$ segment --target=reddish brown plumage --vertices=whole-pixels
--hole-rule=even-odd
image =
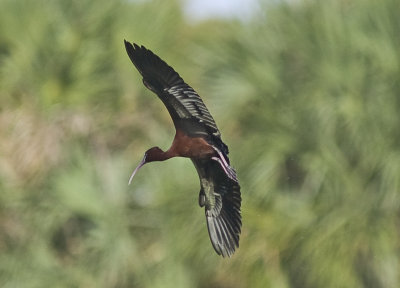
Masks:
[[[172,157],[178,156],[183,157],[198,159],[206,158],[215,155],[215,151],[212,147],[204,138],[200,137],[192,137],[188,136],[181,130],[177,129],[176,132],[175,137],[172,144],[170,148],[166,153],[171,153]]]
[[[164,152],[158,147],[153,147],[145,152],[145,162],[147,163],[157,161],[164,161],[171,158],[176,157],[183,157],[190,158],[194,160],[199,160],[209,158],[217,155],[214,149],[204,138],[198,137],[192,137],[187,135],[181,130],[177,129],[174,139],[171,146],[168,150]]]

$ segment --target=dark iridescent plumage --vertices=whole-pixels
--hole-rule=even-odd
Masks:
[[[130,59],[143,77],[143,82],[145,86],[158,95],[170,113],[177,132],[173,144],[169,150],[165,152],[157,147],[148,150],[142,161],[132,175],[144,164],[153,161],[162,161],[175,156],[188,157],[193,161],[199,175],[201,187],[199,198],[199,205],[205,208],[208,229],[211,241],[216,252],[223,256],[231,256],[239,245],[239,238],[241,230],[241,215],[240,210],[241,202],[240,187],[234,170],[230,165],[228,155],[228,148],[221,139],[221,135],[212,116],[197,93],[187,84],[183,80],[176,71],[152,52],[144,47],[125,41],[125,46]],[[202,151],[190,151],[194,147],[200,147]]]

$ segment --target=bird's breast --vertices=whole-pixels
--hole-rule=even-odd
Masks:
[[[184,133],[178,130],[175,137],[172,147],[178,156],[190,158],[197,158],[195,159],[207,158],[213,156],[215,152],[211,145],[202,137],[192,137],[188,136]]]

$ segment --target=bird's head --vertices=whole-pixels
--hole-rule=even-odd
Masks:
[[[143,158],[145,160],[145,164],[146,163],[157,161],[161,161],[164,160],[162,155],[164,154],[164,151],[158,147],[152,147],[146,151]]]
[[[163,151],[158,147],[152,147],[145,152],[143,158],[133,172],[129,180],[128,184],[130,185],[132,181],[133,178],[139,169],[147,163],[153,162],[156,161],[162,161],[163,159],[163,155],[164,151]]]

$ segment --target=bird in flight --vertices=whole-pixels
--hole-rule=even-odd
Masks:
[[[240,187],[235,170],[230,165],[228,148],[224,142],[213,118],[200,97],[180,76],[175,70],[151,51],[142,46],[125,41],[126,51],[134,65],[142,76],[144,85],[158,96],[166,107],[173,121],[176,133],[171,147],[165,152],[158,147],[153,147],[146,151],[143,158],[130,177],[129,185],[138,170],[146,163],[157,161],[163,161],[173,157],[185,157],[191,159],[198,173],[200,181],[199,203],[200,207],[204,207],[210,239],[216,253],[224,257],[233,255],[239,244],[239,239],[241,231],[241,198]]]

